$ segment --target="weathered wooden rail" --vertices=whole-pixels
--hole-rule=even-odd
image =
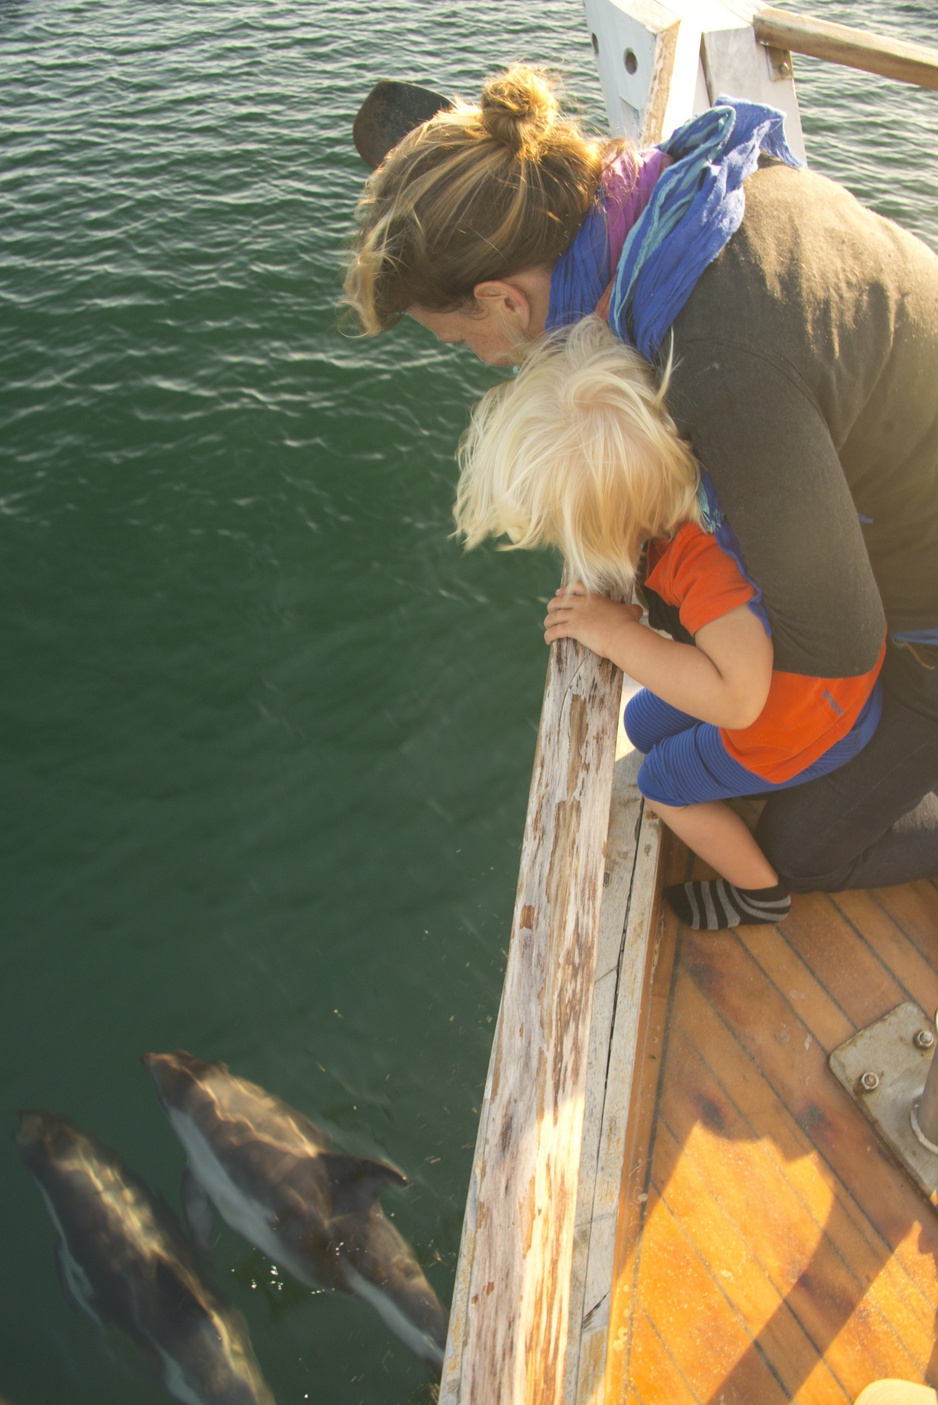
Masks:
[[[502,1001],[484,1098],[457,1273],[439,1405],[602,1405],[623,1151],[635,1064],[643,1035],[643,995],[655,960],[662,839],[659,823],[645,812],[634,782],[635,762],[619,729],[622,675],[569,641],[551,649]],[[770,103],[784,111],[789,145],[805,155],[789,50],[813,54],[895,76],[937,87],[938,56],[920,46],[859,40],[850,32],[739,0],[583,0],[612,130],[651,145],[724,92]]]
[[[755,38],[763,45],[814,57],[938,91],[938,52],[927,46],[870,34],[858,29],[770,7],[757,12],[752,19]]]
[[[638,1012],[651,924],[645,906],[654,894],[659,838],[658,822],[643,821],[632,761],[618,727],[623,682],[619,671],[570,641],[551,649],[504,988],[483,1107],[464,1228],[440,1402],[557,1401],[576,1398],[581,1332],[569,1330],[597,1308],[592,1284],[606,1283],[599,1294],[608,1311],[628,1089],[615,1077],[617,1097],[604,1106],[616,996],[628,986],[630,1010]],[[596,1350],[585,1349],[583,1370],[603,1379],[606,1337],[600,1312]],[[623,933],[631,901],[634,933],[622,986]],[[610,1116],[621,1122],[618,1132],[602,1125]],[[635,882],[636,862],[646,875]]]

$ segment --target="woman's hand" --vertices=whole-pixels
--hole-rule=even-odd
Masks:
[[[576,581],[567,586],[559,588],[548,605],[548,612],[545,621],[545,642],[549,645],[561,638],[573,638],[599,656],[617,661],[622,655],[627,635],[641,620],[642,610],[638,605],[617,603],[604,596],[588,592],[582,582]]]

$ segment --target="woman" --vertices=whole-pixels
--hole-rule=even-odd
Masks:
[[[861,676],[874,666],[886,623],[890,637],[883,673],[884,714],[873,740],[855,760],[831,775],[768,799],[756,835],[787,887],[800,891],[879,886],[938,874],[938,282],[938,259],[919,240],[863,208],[836,184],[794,167],[773,110],[726,102],[678,131],[662,149],[634,154],[625,143],[593,140],[562,114],[548,78],[520,65],[487,81],[478,107],[456,102],[409,130],[407,119],[388,120],[369,148],[382,161],[365,188],[346,283],[346,300],[366,333],[376,333],[408,314],[442,340],[463,342],[489,364],[514,364],[544,332],[597,310],[646,356],[673,354],[670,412],[710,476],[748,576],[759,585],[772,630],[777,670],[823,678]],[[681,638],[680,626],[661,606],[651,617]],[[358,128],[369,126],[366,102]]]
[[[517,375],[491,388],[477,405],[459,451],[461,469],[454,516],[458,533],[469,548],[488,537],[507,538],[509,549],[558,548],[572,577],[548,602],[545,641],[571,637],[643,685],[624,708],[627,737],[645,757],[635,781],[664,823],[718,874],[718,878],[665,887],[664,897],[682,920],[693,928],[713,930],[784,920],[791,898],[744,821],[726,800],[788,789],[847,764],[871,740],[883,705],[876,680],[885,652],[885,640],[872,672],[860,678],[818,678],[774,673],[772,639],[756,591],[724,544],[708,481],[666,410],[667,367],[661,378],[597,316],[588,317],[531,347]],[[645,627],[641,607],[626,602],[639,578],[643,589],[674,605],[694,647]]]

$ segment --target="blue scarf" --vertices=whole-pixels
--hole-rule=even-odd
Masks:
[[[744,180],[756,168],[761,150],[795,167],[801,164],[789,149],[783,134],[784,113],[774,108],[721,96],[714,107],[680,126],[662,148],[674,161],[657,180],[650,201],[628,233],[616,269],[612,269],[602,190],[569,249],[558,261],[552,275],[547,331],[574,322],[592,313],[615,272],[609,320],[616,334],[653,360],[666,333],[685,304],[702,272],[722,249],[741,223],[745,207]]]
[[[714,107],[679,127],[662,148],[674,161],[658,178],[652,196],[626,237],[617,266],[612,270],[602,190],[571,246],[554,267],[551,286],[547,331],[572,323],[593,312],[615,272],[608,318],[614,333],[653,361],[667,332],[688,299],[700,275],[725,246],[742,221],[745,208],[744,180],[755,170],[762,150],[794,167],[801,164],[788,148],[783,132],[784,114],[775,108],[722,97]],[[732,557],[757,594],[749,603],[771,635],[761,592],[746,568],[738,541],[724,515],[709,475],[702,470],[698,500],[704,525],[725,552]]]

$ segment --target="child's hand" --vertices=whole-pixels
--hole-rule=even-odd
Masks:
[[[596,593],[588,594],[582,582],[576,581],[565,587],[560,587],[548,605],[548,612],[545,621],[545,642],[549,645],[561,638],[573,638],[599,656],[613,659],[622,652],[623,632],[641,620],[642,610],[639,605],[618,603]]]

